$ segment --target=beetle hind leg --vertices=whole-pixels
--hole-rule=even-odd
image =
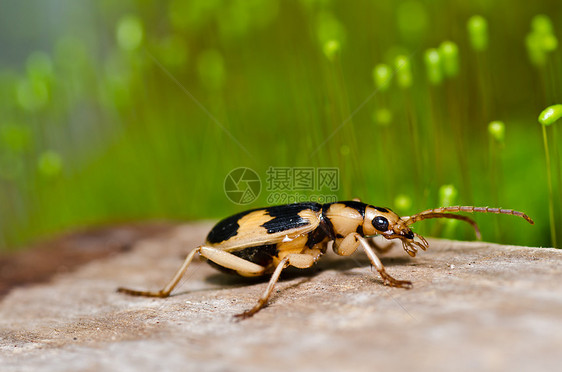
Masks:
[[[170,282],[162,289],[158,291],[144,291],[134,290],[126,288],[120,287],[117,290],[117,292],[123,293],[135,296],[156,297],[164,298],[169,296],[171,292],[176,286],[187,269],[191,263],[194,257],[198,253],[200,253],[201,247],[198,247],[190,252],[187,256],[182,265]]]
[[[223,267],[234,270],[242,274],[251,276],[256,275],[261,275],[265,271],[264,267],[236,256],[228,252],[216,248],[204,246],[200,246],[191,251],[187,256],[182,265],[178,270],[172,279],[164,288],[158,291],[140,291],[121,287],[116,290],[119,292],[135,296],[156,297],[164,298],[169,296],[172,291],[177,285],[191,263],[196,254],[198,254]]]

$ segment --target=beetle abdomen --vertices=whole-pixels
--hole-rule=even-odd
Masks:
[[[265,267],[269,266],[273,259],[273,257],[277,256],[278,254],[277,244],[266,245],[253,247],[249,247],[239,251],[233,251],[232,254],[249,261]]]

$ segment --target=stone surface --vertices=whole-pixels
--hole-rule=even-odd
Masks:
[[[331,252],[312,270],[290,272],[277,286],[269,306],[250,319],[236,322],[232,316],[253,306],[267,284],[263,281],[243,279],[219,273],[204,262],[195,262],[171,298],[161,299],[132,297],[114,292],[119,285],[143,289],[158,289],[170,279],[188,251],[201,243],[211,225],[200,223],[160,231],[137,241],[124,252],[101,257],[65,272],[57,273],[45,281],[6,290],[0,306],[0,370],[5,371],[153,371],[158,370],[253,371],[298,369],[307,371],[440,370],[559,370],[562,363],[562,250],[505,246],[476,242],[430,241],[431,248],[412,259],[397,246],[383,257],[383,262],[393,277],[414,281],[414,288],[410,290],[385,287],[371,270],[367,259],[361,252],[349,257],[336,257]]]

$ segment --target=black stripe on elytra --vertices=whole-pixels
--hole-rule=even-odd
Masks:
[[[220,243],[228,240],[234,236],[238,235],[238,230],[240,226],[238,222],[243,217],[259,209],[253,209],[233,215],[222,220],[215,225],[209,233],[206,238],[207,242],[214,244]]]
[[[365,216],[365,211],[367,204],[361,202],[353,201],[343,201],[337,203],[342,204],[348,207],[352,208],[356,210],[361,214],[362,218],[366,217]]]
[[[302,203],[296,203],[270,207],[265,209],[265,213],[274,218],[260,226],[265,228],[269,234],[285,231],[304,226],[309,225],[311,222],[303,218],[298,214],[305,210],[311,210],[315,212],[320,211],[321,205],[317,203],[307,202]]]
[[[376,210],[384,213],[388,213],[389,211],[388,209],[380,207],[374,207]]]

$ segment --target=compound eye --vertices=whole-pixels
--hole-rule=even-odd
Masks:
[[[387,231],[389,226],[389,223],[387,219],[381,216],[378,216],[373,219],[372,223],[375,229],[376,229],[379,231]]]

